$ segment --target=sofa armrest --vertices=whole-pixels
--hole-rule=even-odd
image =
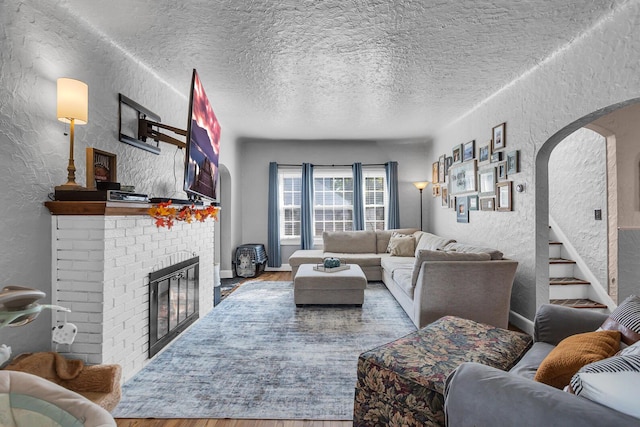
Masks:
[[[494,261],[425,261],[421,265],[414,293],[414,318],[418,320],[418,326],[422,327],[446,315],[452,315],[507,329],[508,325],[509,311],[512,288],[518,262],[511,260],[496,260]]]
[[[545,342],[551,344],[556,345],[565,338],[575,334],[593,331],[599,328],[608,316],[607,314],[549,304],[543,304],[536,312],[534,323],[534,341],[539,342]]]
[[[560,426],[564,427],[613,426],[637,425],[639,420],[586,399],[554,388],[544,384],[527,379],[490,367],[475,363],[463,363],[448,377],[445,387],[445,413],[447,427],[486,426],[516,426],[521,427]]]

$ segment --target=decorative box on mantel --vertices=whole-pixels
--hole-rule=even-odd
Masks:
[[[149,305],[149,273],[196,256],[200,258],[199,287],[199,310],[201,318],[213,308],[213,271],[214,221],[188,223],[176,222],[171,229],[157,228],[144,207],[115,205],[109,202],[56,202],[45,202],[52,214],[52,303],[70,308],[72,312],[67,315],[67,320],[77,325],[78,334],[68,354],[92,364],[116,363],[122,365],[125,382],[148,363]],[[59,313],[53,318],[54,324],[64,319],[63,313]],[[60,345],[58,351],[67,351],[67,345]]]

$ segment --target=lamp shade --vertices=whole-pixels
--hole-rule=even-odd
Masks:
[[[419,182],[413,182],[414,185],[417,189],[422,190],[428,186],[429,182],[427,181],[423,181]]]
[[[73,118],[75,123],[81,125],[86,124],[88,120],[88,88],[87,84],[78,80],[67,78],[59,78],[57,81],[57,119],[63,122],[70,123]]]

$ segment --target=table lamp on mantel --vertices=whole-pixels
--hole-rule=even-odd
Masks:
[[[421,181],[419,182],[413,182],[414,186],[420,191],[420,229],[422,232],[423,228],[423,196],[422,198],[424,188],[428,187],[429,182],[427,181]]]
[[[70,149],[69,160],[67,169],[68,173],[67,182],[63,185],[54,187],[56,191],[65,190],[83,190],[84,188],[75,182],[74,145],[74,133],[76,124],[83,125],[87,123],[88,119],[88,88],[87,84],[78,80],[67,78],[59,78],[57,81],[57,116],[58,120],[70,124]]]

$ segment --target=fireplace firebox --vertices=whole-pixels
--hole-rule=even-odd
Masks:
[[[150,291],[149,306],[149,358],[153,356],[174,339],[190,325],[199,318],[199,257],[195,257],[149,274]]]

